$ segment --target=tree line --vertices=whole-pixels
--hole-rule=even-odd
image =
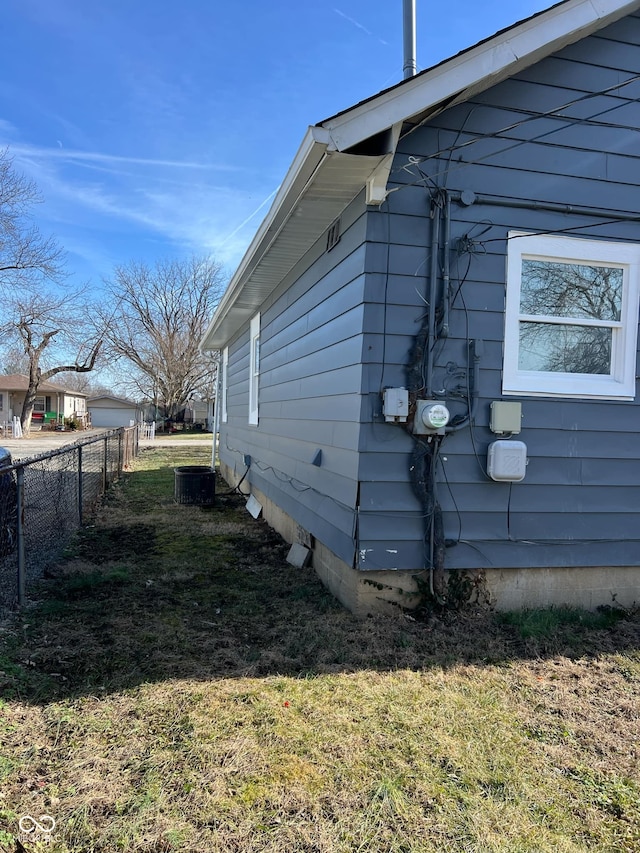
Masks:
[[[108,366],[111,375],[117,374],[116,392],[153,404],[165,419],[173,420],[191,399],[213,399],[218,354],[201,353],[198,346],[225,287],[222,266],[211,257],[190,257],[181,260],[161,259],[152,264],[133,261],[116,267],[98,291],[90,283],[80,287],[70,285],[64,250],[53,237],[43,235],[34,223],[34,207],[43,201],[36,185],[17,170],[7,149],[0,151],[0,362],[1,373],[25,373],[28,377],[28,387],[21,415],[22,430],[29,430],[40,383],[65,374],[65,385],[77,385],[79,377]],[[100,385],[99,390],[114,390]]]

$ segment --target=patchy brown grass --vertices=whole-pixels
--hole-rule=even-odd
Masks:
[[[145,451],[129,478],[117,488],[40,589],[35,602],[0,633],[0,851],[47,849],[67,853],[118,851],[273,851],[277,853],[489,851],[640,851],[640,624],[637,615],[609,613],[595,617],[571,611],[510,619],[475,611],[418,621],[410,617],[354,619],[325,592],[310,570],[297,570],[285,563],[286,546],[266,525],[245,513],[243,500],[219,483],[217,503],[211,511],[173,504],[173,466],[206,463],[207,448],[180,447]],[[57,821],[53,833],[19,833],[19,817],[50,814]]]

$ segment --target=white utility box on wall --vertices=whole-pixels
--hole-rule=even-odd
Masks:
[[[409,394],[407,389],[403,387],[397,388],[385,388],[383,396],[383,412],[386,422],[392,422],[402,423],[407,421],[409,406]]]
[[[521,441],[505,440],[498,440],[491,443],[488,448],[487,471],[490,478],[499,482],[518,482],[523,480],[526,472],[527,458],[527,448],[525,443]]]

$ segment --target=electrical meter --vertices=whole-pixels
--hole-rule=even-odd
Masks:
[[[438,401],[430,400],[417,400],[413,429],[414,434],[427,434],[442,433],[450,419],[450,413],[446,405]]]

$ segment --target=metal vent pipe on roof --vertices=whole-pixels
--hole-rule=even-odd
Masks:
[[[408,79],[417,73],[416,49],[416,9],[415,0],[403,0],[403,35],[404,57],[403,69],[404,79]]]

